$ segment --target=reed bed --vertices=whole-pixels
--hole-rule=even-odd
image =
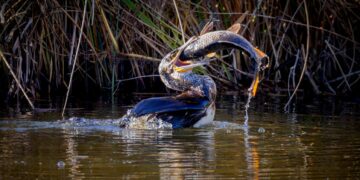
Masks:
[[[274,93],[287,92],[290,97],[298,88],[315,94],[348,95],[359,94],[360,66],[359,61],[359,24],[360,16],[356,13],[360,6],[360,1],[329,0],[307,1],[279,1],[275,0],[243,1],[229,1],[225,0],[211,1],[196,0],[192,1],[178,0],[174,1],[158,0],[111,0],[107,1],[85,0],[74,1],[42,0],[4,0],[0,5],[0,51],[2,55],[0,63],[0,93],[7,94],[9,98],[29,96],[32,101],[40,97],[57,93],[65,95],[71,83],[76,84],[76,89],[80,91],[94,87],[110,91],[114,95],[121,93],[127,89],[121,87],[121,83],[132,81],[146,85],[158,82],[157,73],[158,62],[166,53],[182,44],[188,38],[198,35],[202,27],[209,21],[214,21],[215,29],[225,29],[235,22],[242,23],[241,33],[252,43],[267,53],[271,60],[271,68],[266,72],[260,88]],[[250,83],[252,64],[245,55],[238,51],[225,51],[220,53],[219,60],[204,69],[196,69],[197,73],[209,74],[217,81],[221,90],[246,89]],[[69,80],[73,74],[73,82]]]

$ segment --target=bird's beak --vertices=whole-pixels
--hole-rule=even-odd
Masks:
[[[174,70],[180,73],[184,73],[192,70],[194,65],[191,61],[184,61],[176,60],[175,64],[174,65]]]
[[[188,60],[189,61],[181,61],[179,58],[179,57],[182,52],[181,48],[175,55],[172,59],[173,67],[174,70],[180,73],[184,73],[192,70],[193,69],[193,65],[192,61]]]
[[[175,55],[171,60],[174,66],[173,67],[174,70],[180,73],[184,73],[190,71],[195,67],[202,65],[201,63],[195,63],[195,64],[191,61],[190,60],[186,61],[181,61],[180,58],[179,58],[184,49],[191,43],[194,41],[195,41],[196,37],[191,37],[189,40],[180,47],[179,46],[178,50]]]
[[[178,61],[175,65],[174,69],[178,72],[183,73],[190,71],[194,68],[196,67],[205,65],[209,64],[210,61],[203,61],[195,63],[191,61]]]

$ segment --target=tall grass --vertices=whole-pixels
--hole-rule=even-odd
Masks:
[[[50,94],[55,91],[65,91],[69,85],[71,67],[75,62],[74,81],[79,88],[87,89],[84,79],[91,84],[104,89],[110,89],[114,95],[123,91],[116,86],[128,78],[144,83],[143,78],[135,77],[152,77],[151,82],[160,81],[152,76],[157,74],[158,61],[169,51],[181,45],[185,39],[198,34],[204,24],[211,20],[215,22],[215,29],[225,29],[235,22],[242,23],[241,34],[267,53],[272,61],[271,69],[267,73],[261,87],[277,93],[286,88],[291,94],[299,83],[300,75],[305,75],[299,88],[308,90],[317,94],[342,94],[358,92],[360,76],[359,51],[359,24],[360,16],[356,13],[360,6],[357,1],[352,2],[340,0],[296,1],[287,1],[281,2],[273,0],[261,1],[229,1],[225,0],[211,1],[191,1],[177,0],[176,2],[163,0],[116,0],[102,1],[90,0],[84,8],[85,0],[76,1],[40,0],[36,1],[24,0],[6,0],[0,6],[0,48],[5,57],[0,64],[1,90],[12,96],[20,94],[19,88],[23,87],[25,93],[33,99],[45,94]],[[251,64],[247,57],[238,51],[224,51],[220,59],[206,69],[198,69],[197,71],[211,75],[223,89],[241,89],[251,75]],[[86,8],[85,21],[78,56],[78,61],[74,61],[76,48],[79,38],[83,12]],[[13,71],[19,83],[9,74]],[[11,69],[6,67],[4,61],[10,64]],[[183,38],[180,23],[185,33]],[[306,11],[310,17],[307,23]],[[235,55],[225,57],[229,53]],[[307,66],[303,64],[307,58]]]

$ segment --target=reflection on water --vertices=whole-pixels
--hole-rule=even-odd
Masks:
[[[24,177],[31,179],[38,178],[71,178],[76,179],[113,177],[128,178],[160,178],[164,179],[175,178],[237,178],[241,177],[255,179],[266,177],[285,178],[333,178],[337,179],[359,177],[360,173],[360,123],[358,117],[349,115],[325,116],[310,114],[306,115],[293,113],[287,114],[266,111],[255,113],[250,105],[248,126],[243,126],[244,118],[244,106],[236,98],[229,98],[220,98],[215,122],[212,126],[196,129],[182,129],[174,130],[164,129],[150,130],[122,129],[117,126],[118,122],[116,112],[125,112],[126,108],[119,110],[115,109],[99,108],[81,110],[73,115],[80,116],[83,112],[87,118],[71,118],[62,120],[54,113],[46,113],[21,119],[11,118],[1,118],[0,123],[0,179],[10,179]],[[263,106],[272,106],[268,104]]]

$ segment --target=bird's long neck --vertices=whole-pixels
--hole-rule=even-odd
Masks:
[[[159,72],[162,82],[169,88],[178,91],[190,91],[190,92],[200,96],[208,98],[211,101],[215,101],[216,95],[216,85],[215,83],[209,76],[201,75],[196,74],[191,71],[183,73],[178,72],[173,69],[173,63],[168,58],[164,58],[160,64],[159,68]]]

